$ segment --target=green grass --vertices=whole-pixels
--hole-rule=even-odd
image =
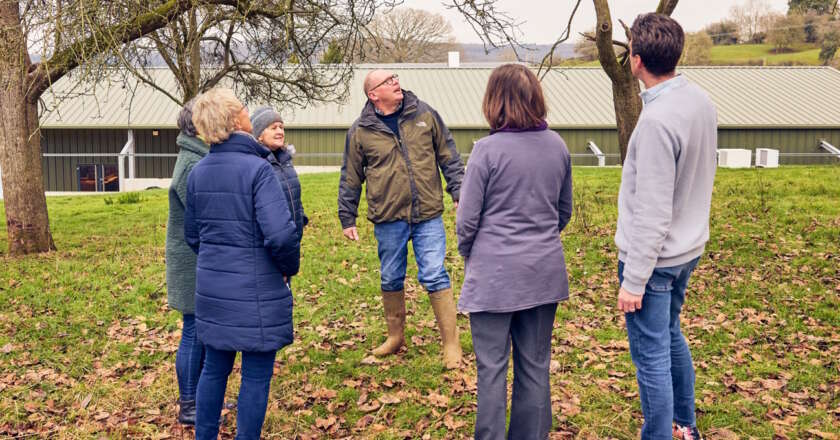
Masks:
[[[741,44],[737,45],[725,45],[713,46],[711,50],[711,65],[744,65],[748,64],[781,65],[817,65],[821,64],[818,57],[820,49],[811,45],[802,45],[795,48],[793,52],[776,54],[772,52],[774,47],[769,44]]]
[[[767,44],[740,44],[736,45],[724,45],[712,46],[710,54],[710,65],[821,65],[819,58],[820,48],[807,44],[802,44],[794,47],[792,52],[779,54],[773,53],[774,46]],[[599,61],[584,61],[573,59],[568,59],[557,65],[561,67],[600,67]]]
[[[167,309],[164,276],[164,243],[167,208],[166,191],[148,191],[127,203],[106,203],[108,196],[47,198],[57,252],[15,259],[0,255],[0,437],[115,438],[162,438],[186,434],[173,422],[178,407],[173,355],[178,342],[180,315]],[[707,251],[692,279],[682,323],[695,355],[699,426],[713,438],[803,438],[840,436],[840,235],[840,166],[718,171]],[[337,174],[302,175],[304,202],[312,222],[304,237],[302,271],[294,280],[296,340],[279,353],[264,432],[267,438],[470,438],[475,410],[475,369],[466,317],[459,317],[465,360],[462,371],[443,372],[432,310],[410,264],[408,284],[408,350],[373,364],[368,351],[384,339],[382,309],[378,297],[378,266],[371,224],[360,220],[361,243],[343,240],[335,212]],[[576,213],[563,238],[570,274],[571,298],[558,309],[552,356],[552,393],[556,438],[635,439],[642,420],[622,318],[615,308],[616,290],[614,232],[620,169],[574,168]],[[444,217],[449,232],[447,266],[457,290],[463,279],[463,265],[456,252],[451,204]],[[234,430],[235,413],[225,413],[223,435],[228,438]],[[229,398],[234,400],[240,377],[236,369],[229,384]],[[7,247],[5,232],[0,230],[0,250]]]

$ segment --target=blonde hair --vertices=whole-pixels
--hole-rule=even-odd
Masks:
[[[208,144],[215,144],[223,142],[229,138],[231,133],[235,131],[235,119],[243,108],[243,104],[237,98],[232,90],[228,88],[217,87],[209,90],[195,98],[192,111],[192,121],[200,137]]]

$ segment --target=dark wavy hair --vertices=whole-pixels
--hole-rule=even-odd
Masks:
[[[667,15],[654,13],[646,13],[637,16],[630,29],[632,51],[633,55],[639,55],[644,66],[652,75],[661,76],[669,74],[674,71],[683,51],[684,41],[684,32],[680,24]]]
[[[525,129],[539,126],[546,117],[546,104],[540,83],[535,74],[525,66],[517,64],[505,64],[494,69],[489,78],[482,104],[482,111],[492,130],[507,128]]]

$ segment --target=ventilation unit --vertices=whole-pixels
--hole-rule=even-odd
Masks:
[[[751,166],[751,151],[746,149],[718,149],[718,166],[724,168],[747,168]]]
[[[766,148],[757,148],[755,151],[755,167],[773,168],[777,168],[779,165],[779,150]]]

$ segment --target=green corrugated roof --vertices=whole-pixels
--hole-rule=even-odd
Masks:
[[[717,106],[720,127],[824,127],[840,128],[840,73],[831,67],[684,67],[679,71],[706,90]],[[56,83],[54,93],[46,92],[44,101],[49,111],[41,119],[43,128],[174,128],[179,107],[162,93],[146,85],[139,85],[132,97],[131,89],[118,82],[97,85],[95,92],[57,101],[52,97],[65,95],[72,87],[72,77],[66,77]],[[388,65],[387,68],[399,74],[402,86],[412,91],[439,111],[444,120],[452,128],[480,128],[487,127],[479,109],[492,66],[450,68],[438,65]],[[610,82],[602,70],[594,67],[557,69],[550,71],[542,82],[549,109],[548,122],[552,128],[614,128],[615,123]],[[288,126],[295,128],[345,128],[352,124],[364,103],[361,81],[369,71],[382,66],[363,65],[357,68],[350,87],[350,96],[342,103],[317,104],[303,108],[287,108],[277,105]],[[175,91],[175,82],[169,69],[163,68],[153,70],[158,85],[167,90]]]

